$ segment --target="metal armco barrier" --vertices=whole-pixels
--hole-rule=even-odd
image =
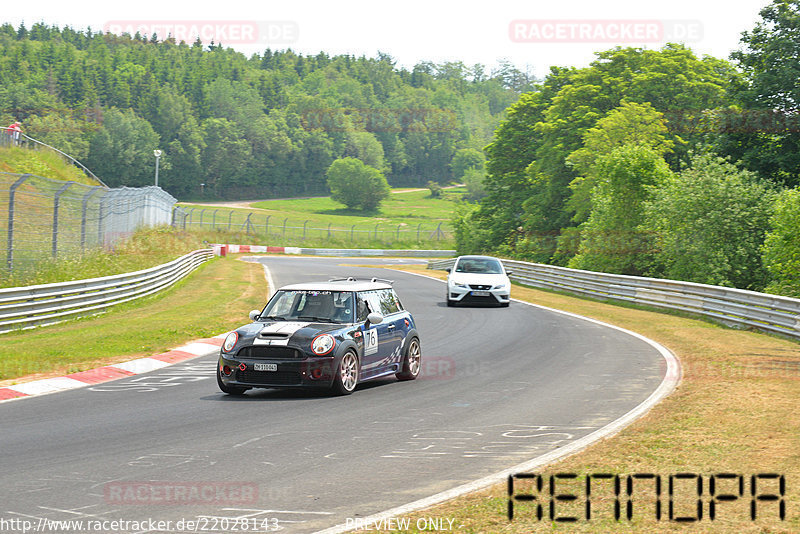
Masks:
[[[147,296],[166,288],[183,278],[213,256],[211,248],[191,252],[171,262],[145,270],[124,274],[84,280],[4,289],[0,289],[0,334],[17,329],[54,324],[69,318],[99,313],[112,306]]]
[[[748,327],[800,338],[800,299],[786,297],[732,288],[671,280],[602,273],[510,260],[501,260],[508,271],[512,271],[511,279],[527,286],[574,293],[596,298],[617,300],[698,314],[712,318],[730,326]],[[429,261],[428,269],[446,269],[454,264],[454,259]]]

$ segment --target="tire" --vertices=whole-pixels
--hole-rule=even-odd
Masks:
[[[249,388],[229,386],[226,385],[222,382],[219,368],[217,368],[217,380],[218,386],[221,391],[229,395],[240,396],[244,394]]]
[[[504,302],[506,303],[501,303],[500,306],[503,307],[509,307],[510,303],[511,302]]]
[[[454,307],[456,303],[449,298],[449,293],[446,293],[446,303],[447,307]]]
[[[416,337],[411,339],[406,349],[406,352],[403,363],[403,368],[402,372],[396,373],[396,378],[401,381],[415,380],[418,377],[421,369],[421,350],[419,341]]]
[[[359,373],[359,362],[357,356],[352,350],[348,350],[342,357],[334,379],[334,382],[331,388],[332,392],[339,395],[349,395],[355,390],[358,383]]]

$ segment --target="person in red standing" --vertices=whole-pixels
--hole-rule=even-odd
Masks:
[[[7,132],[11,137],[15,145],[19,144],[21,132],[21,125],[18,121],[14,121],[12,124],[7,127]]]

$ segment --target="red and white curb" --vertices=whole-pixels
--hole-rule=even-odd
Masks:
[[[74,389],[119,379],[156,370],[177,363],[201,356],[205,356],[217,352],[227,333],[210,338],[198,340],[161,354],[105,366],[60,377],[42,379],[4,387],[0,387],[0,402],[13,400]]]
[[[260,253],[323,256],[336,256],[355,257],[372,256],[401,257],[448,258],[456,256],[456,250],[392,249],[347,249],[325,248],[312,248],[254,245],[224,244],[212,244],[213,251],[216,256],[224,256],[229,253]]]

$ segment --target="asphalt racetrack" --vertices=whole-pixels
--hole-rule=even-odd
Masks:
[[[666,362],[654,347],[626,333],[580,319],[513,302],[509,308],[445,306],[443,283],[411,274],[355,265],[408,263],[415,260],[263,257],[277,286],[351,275],[392,278],[403,305],[414,314],[422,340],[422,377],[409,383],[392,378],[361,385],[351,397],[332,397],[323,393],[256,389],[238,398],[219,393],[214,376],[216,353],[146,374],[75,390],[0,404],[0,519],[26,521],[46,528],[52,520],[94,521],[124,532],[148,532],[168,525],[171,531],[225,532],[246,530],[260,532],[311,532],[390,509],[488,475],[562,447],[614,421],[644,401],[661,384]]]

